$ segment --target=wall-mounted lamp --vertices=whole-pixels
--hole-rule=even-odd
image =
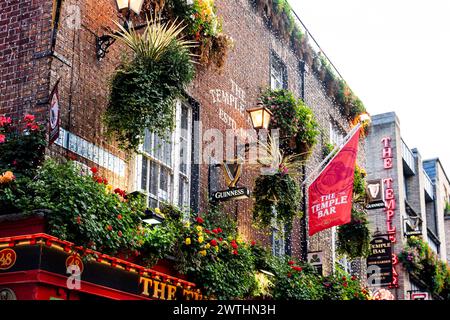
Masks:
[[[116,2],[118,11],[122,13],[124,17],[125,22],[124,23],[124,27],[127,31],[132,24],[131,21],[131,12],[133,12],[137,15],[139,15],[142,9],[143,4],[145,0],[115,0]],[[103,59],[108,51],[108,48],[115,42],[115,38],[110,35],[106,34],[101,36],[96,36],[96,50],[97,58],[99,61]]]
[[[264,106],[260,101],[257,106],[257,107],[245,110],[250,114],[252,124],[255,130],[266,129],[267,131],[272,115],[273,115],[271,111]]]

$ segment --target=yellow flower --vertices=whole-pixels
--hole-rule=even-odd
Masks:
[[[196,226],[197,231],[200,232],[204,229],[203,228],[202,226]]]
[[[109,184],[106,186],[107,190],[111,192],[113,190],[113,186]]]
[[[214,248],[217,253],[219,250],[219,246],[215,246]]]
[[[191,227],[190,226],[190,222],[188,221],[184,223],[184,226],[187,228]]]
[[[190,238],[186,238],[185,240],[185,244],[188,245],[192,244],[191,243],[191,239]]]
[[[201,243],[205,240],[204,239],[203,236],[199,236],[198,238],[198,242]]]
[[[211,246],[208,242],[205,246],[205,249],[209,249]]]
[[[199,252],[202,256],[206,256],[207,253],[206,250],[201,250],[203,251],[199,251]]]
[[[159,208],[154,208],[154,212],[160,215],[161,215],[161,212]]]

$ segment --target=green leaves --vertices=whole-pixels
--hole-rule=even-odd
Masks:
[[[186,85],[193,79],[194,69],[189,50],[193,42],[179,40],[178,36],[182,30],[181,24],[171,23],[162,24],[151,20],[149,26],[142,35],[133,30],[127,31],[123,29],[118,37],[136,53],[131,62],[125,60],[116,71],[110,83],[110,94],[108,107],[104,115],[104,121],[107,127],[108,134],[115,136],[121,148],[131,151],[136,151],[144,136],[145,128],[163,137],[174,129],[175,105],[175,99],[182,96]]]
[[[300,210],[301,196],[301,191],[296,181],[289,175],[276,174],[272,175],[266,175],[260,176],[256,179],[253,194],[255,200],[255,204],[253,208],[253,218],[256,225],[263,228],[271,226],[272,219],[276,219],[280,223],[287,226],[287,229],[290,230],[292,226],[293,218],[297,216],[301,217],[302,214]],[[276,216],[274,215],[273,208],[276,210]]]

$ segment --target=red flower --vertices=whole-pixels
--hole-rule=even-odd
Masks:
[[[288,278],[291,278],[292,276],[291,272],[290,274],[289,272],[287,275]]]
[[[77,216],[76,221],[76,223],[80,225],[81,223],[81,216]]]
[[[217,228],[215,229],[213,229],[212,232],[216,234],[220,233],[219,232]]]
[[[122,220],[122,218],[123,218],[121,214],[120,214],[116,217],[120,220]]]
[[[353,275],[351,278],[352,282],[353,281],[357,280],[357,277]]]
[[[205,233],[209,234],[212,232],[208,229],[204,229]]]
[[[291,268],[294,270],[299,272],[302,271],[302,268],[298,266],[292,266]]]
[[[255,246],[256,245],[256,241],[252,240],[254,241],[251,241],[251,246]]]
[[[292,266],[293,264],[294,266],[295,262],[291,260],[287,263]]]
[[[196,219],[197,223],[201,224],[204,223],[204,219],[200,218],[202,217],[197,217]]]
[[[0,143],[4,143],[6,140],[6,136],[2,134],[0,134]]]
[[[111,231],[113,230],[113,227],[110,225],[108,225],[107,228],[110,232]]]
[[[217,239],[221,242],[224,240],[222,239],[224,238],[220,237]]]
[[[107,185],[108,184],[108,180],[105,178],[103,178],[103,184]]]
[[[95,176],[98,172],[98,169],[95,167],[91,167],[90,170]]]
[[[217,241],[214,239],[210,241],[211,246],[217,246]]]
[[[27,122],[31,122],[35,121],[35,116],[33,115],[27,114],[24,116],[24,120]]]
[[[223,231],[220,227],[218,229],[217,227],[217,232],[220,233],[224,232]]]
[[[13,160],[12,163],[13,166],[16,166],[17,164],[17,160]]]
[[[10,117],[0,116],[0,127],[4,126],[6,124],[11,124],[12,121]]]
[[[238,255],[238,251],[237,250],[233,250],[232,254],[233,252],[233,255]]]
[[[121,235],[123,235],[121,231],[118,231],[118,236],[121,237],[123,236]]]
[[[348,287],[348,283],[346,282],[344,282],[343,285],[344,287]]]
[[[35,124],[32,124],[31,126],[31,130],[34,131],[40,130],[39,129],[39,125]]]
[[[344,275],[342,278],[343,281],[346,281],[347,279]]]
[[[103,182],[103,178],[99,177],[97,177],[96,176],[95,181],[100,184]]]
[[[237,243],[235,242],[231,242],[231,245],[233,249],[237,249],[238,247]]]

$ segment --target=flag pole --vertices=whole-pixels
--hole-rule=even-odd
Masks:
[[[362,126],[362,122],[359,122],[346,136],[341,144],[336,146],[327,156],[304,180],[301,185],[302,186],[303,186],[315,175],[317,171],[324,167],[323,168],[320,172],[320,173],[324,171],[326,167],[327,166],[323,167],[324,166],[332,157],[334,158],[339,152],[353,136]]]

